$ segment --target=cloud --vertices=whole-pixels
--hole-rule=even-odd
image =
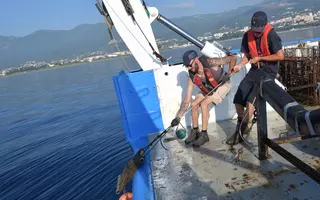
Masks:
[[[180,9],[191,8],[195,7],[195,4],[193,3],[189,3],[185,2],[187,3],[182,3],[170,5],[166,5],[165,7],[170,8],[176,8]]]

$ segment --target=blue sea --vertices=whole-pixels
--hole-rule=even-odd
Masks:
[[[92,63],[35,72],[0,78],[0,200],[21,199],[25,200],[46,199],[75,199],[96,200],[101,199],[112,200],[120,198],[115,194],[117,178],[132,155],[130,147],[126,141],[119,108],[112,80],[112,76],[121,70],[131,70],[140,69],[134,57],[124,57],[128,66],[119,58]],[[320,37],[320,27],[303,30],[280,33],[283,41],[288,41],[314,37]],[[172,56],[170,62],[180,62],[183,52],[194,47],[188,47],[160,52],[167,57]],[[240,48],[241,40],[237,39],[222,42],[225,46],[235,49]],[[130,190],[131,186],[126,189]]]

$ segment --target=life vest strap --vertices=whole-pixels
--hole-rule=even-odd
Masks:
[[[268,36],[269,32],[274,28],[269,24],[267,24],[264,31],[262,36],[261,37],[260,46],[263,56],[267,56],[271,55],[270,50],[269,52],[268,40]],[[251,59],[252,58],[259,56],[258,52],[257,45],[253,31],[250,30],[246,33],[248,33],[248,45]]]
[[[211,69],[206,68],[204,69],[206,78],[208,79],[212,87],[215,88],[218,84],[219,83],[215,80],[212,72]]]
[[[206,83],[208,83],[208,86],[211,86],[211,88],[210,87],[206,87],[202,82],[200,77],[196,74],[193,72],[192,72],[189,70],[190,77],[193,83],[199,87],[205,94],[207,94],[211,91],[209,90],[216,88],[219,84],[221,81],[222,80],[217,80],[214,78],[212,70],[211,71],[211,66],[209,65],[204,57],[201,57],[200,60],[203,65]],[[220,77],[221,77],[224,72],[223,68],[221,71]]]
[[[193,79],[194,84],[196,84],[199,88],[200,89],[206,94],[210,93],[209,92],[209,91],[203,84],[199,76],[196,74]]]

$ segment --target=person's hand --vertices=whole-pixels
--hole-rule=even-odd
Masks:
[[[238,73],[241,69],[243,66],[244,65],[238,64],[237,66],[236,64],[232,70],[234,73]]]
[[[254,58],[250,60],[250,64],[258,64],[256,63],[260,62],[260,57],[254,57]]]
[[[180,119],[181,118],[177,117],[173,119],[171,123],[172,128],[173,127],[177,126],[180,122]]]
[[[226,55],[229,56],[233,56],[233,55],[230,51],[226,51]]]

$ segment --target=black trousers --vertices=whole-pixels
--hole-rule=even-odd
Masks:
[[[249,71],[241,82],[236,93],[234,97],[233,103],[242,105],[245,107],[248,102],[253,103],[254,98],[255,98],[259,88],[255,86],[255,81],[257,78],[259,72],[259,76],[261,76],[261,72],[263,72],[263,79],[273,79],[273,81],[276,77],[276,73],[269,71],[271,70],[259,69],[255,67],[251,67]]]

